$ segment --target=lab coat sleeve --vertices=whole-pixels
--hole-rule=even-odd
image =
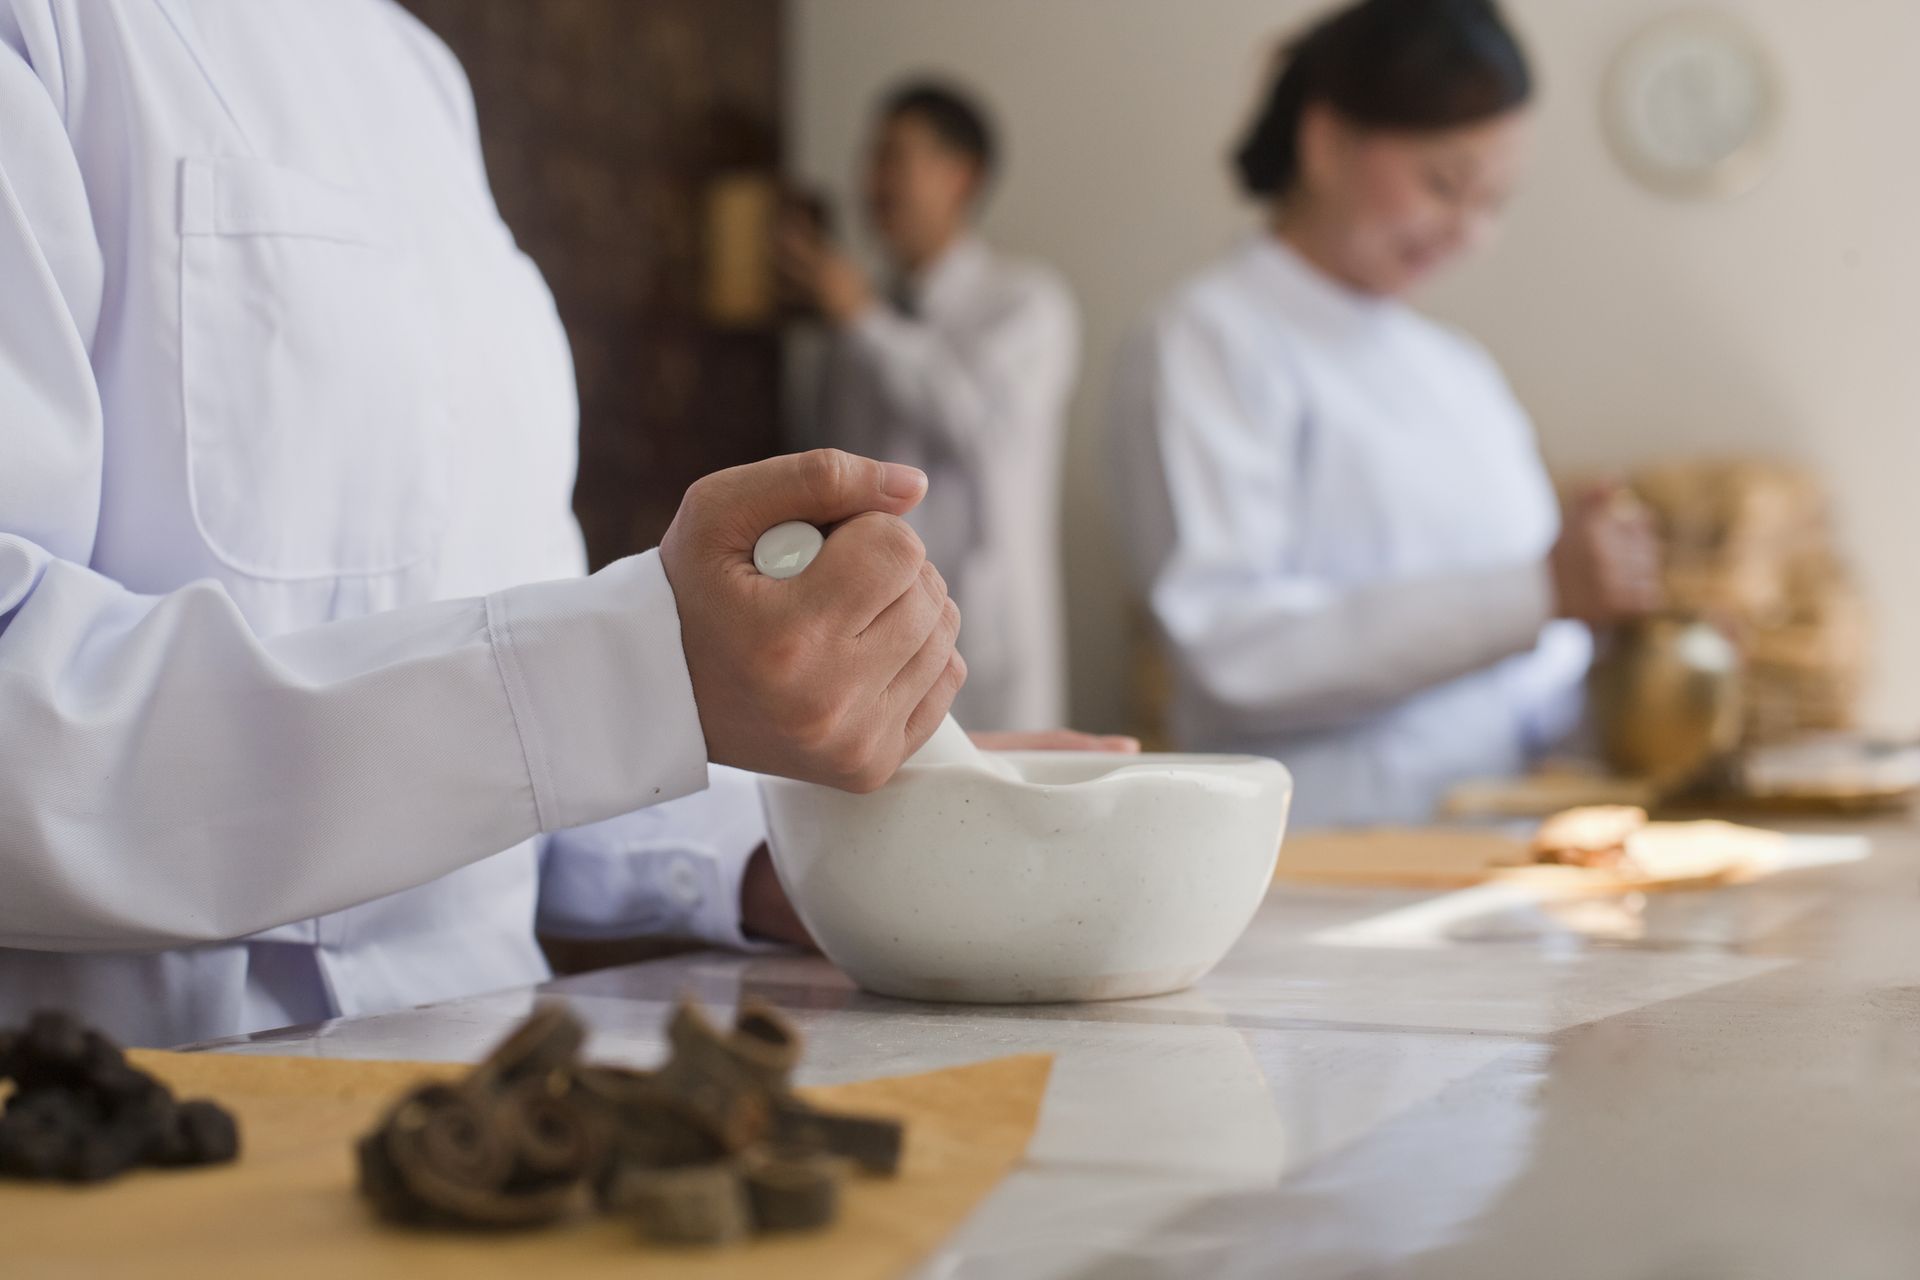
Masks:
[[[1229,356],[1221,319],[1174,313],[1143,331],[1120,362],[1114,398],[1122,502],[1129,547],[1152,613],[1190,687],[1212,706],[1214,721],[1237,735],[1258,736],[1327,729],[1365,720],[1432,686],[1473,672],[1534,647],[1551,612],[1552,586],[1544,564],[1521,563],[1353,588],[1339,587],[1296,569],[1301,413],[1297,396],[1276,402],[1259,398],[1272,379],[1248,380]]]
[[[200,582],[161,596],[136,594],[90,568],[108,425],[90,363],[106,273],[83,186],[53,98],[12,44],[0,39],[0,469],[0,947],[58,950],[149,948],[237,937],[413,887],[526,839],[695,791],[706,783],[705,746],[686,671],[672,592],[656,555],[622,561],[590,579],[543,584],[340,622],[271,639],[256,636],[222,587]]]
[[[867,309],[846,334],[838,356],[867,372],[861,383],[874,386],[890,421],[961,460],[976,463],[987,449],[1020,447],[1029,436],[1047,443],[1049,435],[1035,427],[1061,410],[1070,394],[1077,369],[1079,341],[1077,313],[1065,286],[1046,273],[1036,272],[1006,290],[991,318],[958,340],[878,304]]]
[[[768,840],[756,776],[716,766],[707,791],[590,826],[554,833],[543,854],[538,924],[541,934],[568,939],[605,940],[647,935],[691,938],[737,949],[759,949],[744,933],[740,916],[741,884],[749,860]]]

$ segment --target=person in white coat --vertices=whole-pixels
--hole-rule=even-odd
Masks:
[[[1059,524],[1067,408],[1077,377],[1080,326],[1074,300],[1056,271],[991,249],[971,228],[996,166],[996,143],[984,112],[963,92],[934,82],[914,82],[888,93],[879,110],[867,175],[867,214],[892,274],[882,297],[853,260],[812,227],[792,227],[784,241],[786,272],[833,332],[823,372],[816,437],[822,443],[921,468],[932,478],[928,498],[909,518],[949,582],[967,620],[960,644],[971,674],[955,706],[963,723],[1040,731],[1062,723],[1066,709],[1066,660]]]
[[[1516,181],[1527,142],[1530,76],[1519,44],[1489,0],[1365,0],[1326,17],[1292,47],[1236,160],[1245,189],[1268,205],[1268,226],[1180,288],[1147,322],[1120,363],[1111,407],[1120,513],[1142,589],[1176,672],[1173,733],[1185,748],[1263,752],[1284,761],[1297,776],[1296,822],[1303,827],[1425,820],[1458,781],[1519,773],[1577,722],[1592,625],[1610,624],[1653,609],[1658,599],[1656,546],[1646,519],[1601,490],[1579,497],[1564,522],[1528,420],[1492,359],[1472,340],[1414,311],[1403,298],[1490,234]]]
[[[694,486],[662,548],[588,577],[571,503],[577,405],[565,337],[544,284],[497,216],[482,166],[469,88],[448,50],[390,0],[0,0],[0,1025],[38,1007],[66,1007],[132,1043],[165,1044],[405,1005],[544,979],[534,926],[599,934],[675,932],[739,944],[750,930],[792,936],[748,776],[710,763],[861,788],[877,786],[936,727],[965,673],[953,647],[959,615],[903,517],[926,489],[916,471],[822,452],[723,473]],[[783,584],[753,574],[750,548],[761,529],[790,518],[838,525],[810,574]]]

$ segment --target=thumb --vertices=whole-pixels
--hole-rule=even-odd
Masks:
[[[788,455],[723,471],[708,477],[704,485],[721,534],[748,548],[769,528],[788,521],[802,521],[825,527],[874,511],[901,517],[919,504],[929,485],[926,474],[912,467],[873,460],[837,450],[823,449],[800,454]]]

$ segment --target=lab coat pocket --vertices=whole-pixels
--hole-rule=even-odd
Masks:
[[[425,303],[393,222],[370,197],[271,162],[233,157],[184,160],[181,167],[181,369],[189,485],[194,516],[208,547],[230,568],[251,576],[281,580],[373,575],[400,571],[431,555],[445,521],[448,423]]]

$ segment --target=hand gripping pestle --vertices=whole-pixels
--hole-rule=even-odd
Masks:
[[[754,549],[754,565],[764,575],[779,580],[795,578],[810,565],[824,544],[824,536],[816,527],[804,522],[787,522],[771,528],[760,537]],[[1019,777],[1010,764],[980,751],[949,713],[932,736],[906,763],[917,765],[939,765],[968,767],[1010,779]]]

